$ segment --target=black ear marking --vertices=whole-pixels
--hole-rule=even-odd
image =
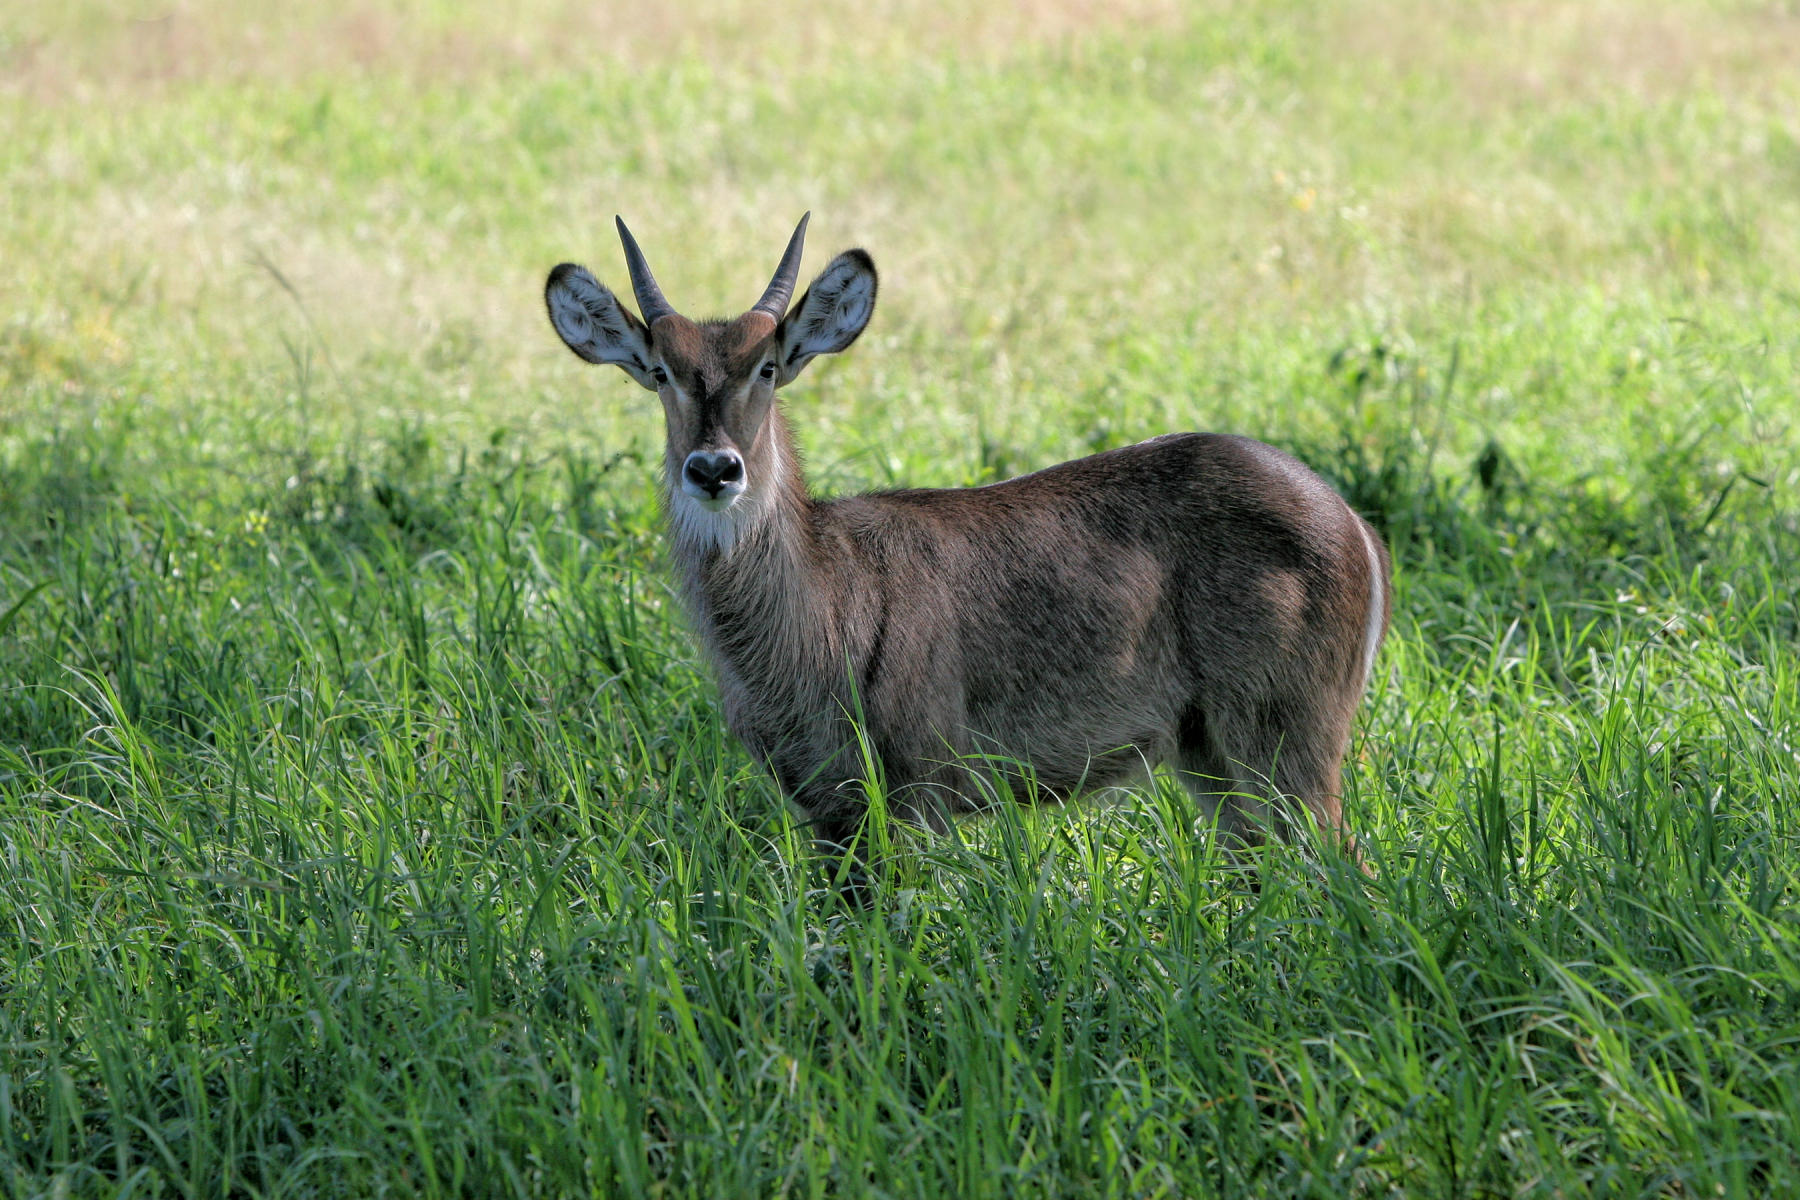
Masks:
[[[781,383],[793,379],[813,356],[843,351],[858,338],[871,319],[878,287],[878,277],[871,257],[859,248],[840,253],[821,273],[785,320],[780,336],[783,344]]]
[[[653,388],[648,369],[648,332],[636,316],[587,270],[574,263],[562,263],[552,270],[545,284],[545,305],[552,326],[568,348],[588,363],[618,365],[646,388]]]

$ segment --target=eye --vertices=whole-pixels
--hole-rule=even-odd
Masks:
[[[667,371],[661,366],[653,366],[650,373],[655,381],[659,386],[667,385],[669,381],[669,377]]]
[[[772,360],[764,363],[759,370],[759,375],[762,380],[768,381],[774,379],[776,372],[776,363]]]

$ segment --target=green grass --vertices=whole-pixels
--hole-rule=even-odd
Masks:
[[[0,1191],[22,1196],[1784,1196],[1800,1183],[1800,728],[1800,23],[1780,5],[1037,4],[1027,18],[758,5],[613,30],[542,2],[503,22],[443,5],[314,6],[277,19],[226,1],[123,25],[102,5],[0,17]],[[787,394],[822,489],[976,483],[1179,427],[1244,431],[1296,450],[1381,527],[1396,554],[1396,617],[1346,770],[1347,811],[1375,874],[1280,846],[1247,891],[1168,781],[1065,811],[995,814],[940,840],[879,827],[886,875],[870,910],[843,906],[771,784],[728,735],[663,568],[654,484],[660,423],[632,384],[575,362],[542,319],[542,274],[567,257],[620,279],[610,217],[625,213],[678,307],[723,312],[754,298],[798,213],[813,209],[813,259],[861,241],[884,270],[872,333]]]

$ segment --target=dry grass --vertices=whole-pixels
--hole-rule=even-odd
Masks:
[[[1382,64],[1391,69],[1437,75],[1448,58],[1457,64],[1446,99],[1475,112],[1511,111],[1615,95],[1653,103],[1708,84],[1755,96],[1781,90],[1800,73],[1800,7],[1786,3],[1645,3],[1631,0],[1463,0],[1457,3],[1410,3],[1373,11],[1367,4],[1340,6],[1334,38],[1352,60]]]
[[[679,5],[533,0],[494,6],[460,6],[430,1],[325,0],[307,5],[271,6],[251,0],[142,0],[125,4],[82,0],[61,5],[20,5],[0,18],[0,91],[45,102],[113,100],[202,83],[277,85],[326,77],[386,73],[425,83],[527,69],[558,70],[609,63],[638,68],[690,59],[721,69],[766,74],[816,71],[847,62],[897,63],[920,57],[989,57],[1112,31],[1140,31],[1215,17],[1230,5],[1162,0],[1028,0],[1006,5],[971,5],[955,0],[878,0],[854,6],[827,6],[787,0],[721,0]],[[1751,90],[1800,73],[1800,8],[1784,3],[1639,3],[1626,0],[1481,0],[1456,4],[1387,0],[1336,5],[1319,14],[1317,36],[1337,58],[1387,70],[1431,73],[1453,56],[1455,97],[1483,108],[1510,108],[1615,92],[1653,100],[1708,82]]]
[[[425,84],[520,70],[564,70],[605,64],[639,68],[684,60],[767,75],[928,56],[986,56],[1104,31],[1173,24],[1182,9],[1177,0],[1025,0],[1012,4],[970,5],[954,0],[881,0],[855,5],[823,5],[787,0],[710,0],[702,5],[532,0],[493,6],[329,0],[315,4],[276,6],[239,0],[41,5],[10,14],[0,42],[0,88],[42,102],[112,100],[201,83],[270,85],[363,74],[395,74]]]

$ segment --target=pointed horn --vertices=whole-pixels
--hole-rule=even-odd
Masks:
[[[803,250],[804,236],[810,217],[809,211],[801,219],[792,236],[781,261],[763,296],[753,305],[751,310],[766,314],[779,323],[785,315],[795,287]]]
[[[648,326],[663,316],[676,315],[657,284],[639,246],[621,218],[616,216],[616,223],[623,247],[630,276],[643,321]]]

